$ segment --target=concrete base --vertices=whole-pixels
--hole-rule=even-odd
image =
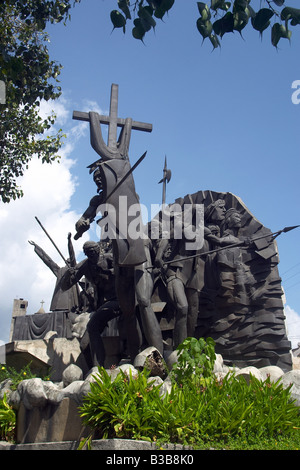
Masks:
[[[49,404],[43,408],[35,407],[30,410],[26,409],[22,401],[17,414],[17,442],[21,444],[50,442],[53,443],[63,441],[75,441],[80,439],[89,435],[89,429],[83,426],[78,410],[78,403],[69,398],[65,398],[57,405],[53,404]]]
[[[102,440],[92,440],[92,450],[113,451],[155,451],[160,450],[154,442],[138,441],[126,439],[104,439]],[[49,442],[25,444],[12,444],[5,442],[0,442],[0,450],[77,450],[79,445],[79,441],[70,441],[66,442]],[[192,448],[176,444],[165,444],[162,449],[170,451],[175,450],[192,450]]]

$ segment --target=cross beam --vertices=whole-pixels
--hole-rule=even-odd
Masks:
[[[152,124],[140,122],[138,121],[132,121],[132,129],[137,130],[148,132],[152,132]],[[77,111],[73,111],[73,120],[89,121],[89,113],[85,112]],[[100,115],[99,116],[99,122],[102,124],[110,124],[110,116]],[[117,118],[116,122],[118,127],[123,127],[125,124],[125,119],[123,118]]]
[[[117,147],[117,127],[124,127],[126,120],[122,118],[118,118],[118,85],[112,83],[111,92],[110,107],[110,111],[109,116],[99,115],[100,124],[105,124],[109,125],[108,140],[108,147],[112,149]],[[138,130],[146,132],[152,132],[152,124],[135,121],[132,121],[131,129]],[[73,111],[73,119],[78,120],[85,121],[89,121],[89,113],[77,111]]]

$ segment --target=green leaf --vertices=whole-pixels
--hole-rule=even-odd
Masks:
[[[277,47],[278,43],[281,38],[286,38],[290,40],[291,36],[291,31],[289,31],[286,27],[281,24],[277,23],[275,23],[272,28],[271,35],[271,41],[273,46],[276,47]]]
[[[138,15],[141,21],[141,23],[145,32],[149,31],[151,28],[155,28],[156,24],[156,22],[153,17],[152,15],[153,13],[153,9],[149,6],[145,6],[147,7],[140,7],[138,13]]]
[[[126,24],[126,19],[119,11],[115,10],[111,11],[110,17],[113,24],[114,28],[124,28]]]
[[[130,4],[129,0],[118,0],[118,6],[121,11],[125,14],[126,19],[131,19],[131,14],[129,8]]]
[[[208,5],[202,2],[197,2],[199,12],[203,21],[210,20],[211,16],[211,13]]]
[[[249,2],[248,0],[235,0],[233,6],[233,11],[245,11],[248,6]]]
[[[171,9],[174,4],[175,0],[162,0],[162,2],[156,7],[154,12],[154,16],[159,19],[162,19],[165,14]]]
[[[136,39],[143,41],[143,39],[145,35],[146,32],[141,21],[142,20],[138,18],[134,20],[134,27],[132,30],[132,36]]]
[[[232,13],[231,12],[227,12],[221,19],[216,21],[213,25],[213,29],[215,33],[221,37],[226,33],[233,32],[234,28],[234,18]]]
[[[231,4],[231,2],[227,2],[223,0],[211,0],[211,9],[216,11],[219,9],[226,11],[230,8]]]
[[[266,8],[262,8],[264,9],[259,10],[255,17],[251,19],[252,24],[253,28],[260,32],[261,35],[263,31],[268,28],[270,24],[270,19],[274,16],[274,12]]]
[[[281,19],[284,20],[288,21],[291,20],[291,25],[296,26],[294,25],[300,24],[300,9],[293,8],[289,7],[286,7],[282,10],[281,15]]]
[[[212,23],[209,21],[203,21],[200,17],[197,21],[197,28],[200,34],[202,35],[203,39],[204,39],[210,36],[212,32],[213,26],[212,28]]]
[[[241,33],[241,32],[245,27],[248,23],[249,19],[249,17],[245,11],[239,11],[235,13],[234,14],[234,24],[233,29]]]

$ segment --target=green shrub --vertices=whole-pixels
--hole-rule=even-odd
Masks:
[[[171,373],[172,388],[170,393],[162,394],[162,386],[156,386],[146,370],[140,371],[136,377],[128,377],[121,371],[113,382],[105,369],[101,368],[95,378],[95,383],[91,383],[91,391],[85,398],[80,412],[85,424],[96,430],[100,438],[121,438],[178,443],[196,446],[216,440],[226,442],[235,439],[248,441],[253,435],[256,440],[267,439],[274,439],[299,433],[300,426],[299,409],[291,400],[290,388],[284,388],[280,382],[272,383],[269,378],[263,382],[252,376],[249,385],[244,377],[227,374],[222,380],[213,374],[214,348],[213,341],[196,340],[189,337],[179,348],[179,358]]]
[[[212,338],[208,338],[205,340],[202,338],[198,339],[194,338],[187,338],[177,347],[178,355],[177,363],[174,364],[172,369],[173,377],[175,376],[178,383],[187,383],[188,379],[193,376],[195,380],[202,378],[211,378],[216,357],[215,350],[215,343]]]
[[[9,406],[7,402],[6,395],[4,395],[3,399],[0,399],[0,440],[5,440],[9,441],[13,439],[15,431],[16,421],[16,416],[14,411],[11,406]]]
[[[0,440],[7,440],[9,441],[14,440],[15,429],[16,423],[16,416],[15,412],[12,408],[7,402],[7,398],[5,394],[3,398],[4,399],[0,399]],[[18,385],[21,381],[27,379],[34,378],[37,376],[30,371],[30,363],[25,366],[19,371],[12,367],[8,367],[5,365],[0,365],[0,383],[5,380],[10,379],[9,389],[16,390]]]
[[[111,377],[104,368],[99,368],[99,374],[95,376],[95,382],[91,384],[91,391],[85,400],[83,405],[80,409],[84,422],[94,429],[96,429],[102,438],[111,438],[115,437],[150,440],[155,432],[155,418],[153,421],[153,415],[159,413],[156,404],[160,403],[159,391],[159,387],[153,386],[153,381],[148,382],[149,373],[146,369],[139,373],[137,377],[128,377],[122,370],[118,375],[115,380],[111,383]]]
[[[0,365],[0,383],[6,379],[10,379],[12,382],[10,386],[11,391],[12,390],[16,390],[19,383],[24,380],[27,379],[36,378],[37,374],[33,373],[30,368],[31,367],[31,363],[26,364],[22,369],[18,370],[12,367],[9,367],[5,365]],[[50,376],[42,376],[43,380],[48,380]]]

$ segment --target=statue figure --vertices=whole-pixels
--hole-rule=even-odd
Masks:
[[[206,278],[205,282],[206,288],[212,287],[216,293],[220,288],[224,296],[233,298],[238,295],[240,303],[247,303],[246,285],[251,277],[249,270],[242,260],[241,241],[247,242],[247,237],[242,240],[239,236],[239,231],[241,227],[241,217],[239,212],[234,207],[226,210],[224,201],[218,200],[207,208],[206,215],[206,239],[209,243],[210,248],[215,248],[214,252],[207,255],[206,260]],[[214,212],[210,211],[214,205]],[[223,248],[218,251],[218,247]],[[216,206],[219,210],[215,211]]]
[[[217,255],[217,260],[219,275],[220,276],[219,281],[223,291],[227,291],[227,296],[237,297],[236,301],[246,305],[249,304],[249,294],[246,289],[249,285],[250,277],[252,282],[253,280],[249,270],[243,262],[241,247],[237,246],[219,251]],[[225,217],[223,222],[221,239],[224,247],[224,244],[231,245],[240,241],[239,235],[239,231],[241,227],[241,217],[239,212],[235,208],[231,208],[226,211]]]
[[[147,260],[146,262],[134,268],[134,285],[135,293],[140,313],[143,330],[144,334],[149,346],[154,346],[163,355],[163,342],[161,329],[151,304],[151,297],[153,292],[154,282],[154,273],[152,268],[154,256],[153,243],[148,234],[145,234],[144,243]]]
[[[124,119],[118,118],[118,85],[112,85],[109,117],[92,112],[88,113],[74,112],[73,118],[90,122],[91,145],[100,158],[89,166],[92,172],[98,173],[98,195],[90,201],[89,206],[76,226],[78,232],[75,237],[79,237],[95,217],[98,207],[110,224],[109,208],[113,206],[116,217],[112,242],[113,251],[116,298],[123,316],[129,353],[133,360],[141,347],[142,335],[136,314],[137,303],[140,311],[141,323],[148,342],[162,344],[154,314],[149,301],[153,287],[153,264],[161,269],[160,277],[164,279],[167,290],[175,311],[175,326],[173,340],[175,347],[189,335],[211,336],[215,338],[218,351],[226,356],[228,361],[238,361],[237,366],[253,356],[253,364],[257,362],[258,351],[263,364],[290,363],[286,352],[272,362],[270,358],[270,352],[287,350],[288,344],[285,339],[280,282],[277,270],[278,259],[275,245],[272,240],[264,245],[256,237],[251,245],[245,244],[248,238],[268,232],[250,213],[240,200],[230,193],[218,193],[211,191],[200,191],[181,199],[190,203],[203,204],[205,208],[204,244],[194,256],[186,253],[184,236],[181,241],[171,235],[166,239],[159,240],[156,258],[153,263],[152,241],[145,241],[142,236],[135,237],[127,230],[132,222],[136,222],[136,217],[129,214],[121,203],[126,199],[126,209],[139,204],[128,155],[129,144],[132,129],[150,132],[153,126],[136,122],[129,118]],[[109,124],[108,143],[104,143],[100,124]],[[117,127],[121,127],[121,132],[117,140]],[[242,225],[238,213],[234,209],[242,215]],[[198,292],[201,300],[198,307]],[[229,307],[232,311],[227,318]],[[259,295],[254,292],[260,290]],[[272,330],[269,335],[268,328]]]
[[[56,278],[56,283],[50,306],[50,311],[73,311],[71,312],[79,311],[81,307],[80,294],[78,284],[76,283],[67,290],[62,289],[61,281],[63,276],[68,269],[68,266],[61,267],[55,263],[45,251],[33,241],[29,241],[29,244],[33,245],[35,252],[51,271],[52,271]],[[68,235],[68,242],[69,258],[68,262],[69,266],[74,266],[76,263],[75,256],[71,240],[71,232]]]
[[[95,216],[97,204],[101,203],[102,215],[105,210],[105,204],[114,208],[115,219],[111,224],[109,208],[106,215],[111,226],[115,225],[115,235],[112,239],[115,275],[115,285],[118,302],[123,315],[129,353],[132,361],[138,353],[142,343],[142,334],[136,316],[136,292],[141,310],[142,321],[145,328],[145,336],[153,341],[152,332],[158,331],[155,317],[148,304],[144,306],[145,296],[140,295],[145,286],[151,290],[151,284],[149,274],[142,265],[149,262],[146,254],[147,248],[142,237],[133,237],[128,228],[132,221],[136,221],[136,216],[131,216],[128,210],[132,206],[139,207],[139,200],[136,192],[131,168],[128,156],[128,151],[132,129],[151,132],[152,125],[134,121],[130,118],[122,119],[118,118],[118,86],[113,84],[111,90],[110,112],[109,116],[101,116],[96,112],[84,113],[75,111],[72,115],[74,119],[89,121],[90,125],[90,131],[91,145],[101,158],[89,166],[91,170],[99,172],[101,184],[101,199],[92,200],[88,208],[76,225],[78,231],[77,238],[83,230],[88,228],[90,222]],[[104,142],[101,129],[103,123],[109,125],[108,132],[108,144]],[[162,340],[154,333],[154,339],[157,345],[162,349]],[[122,127],[120,135],[117,141],[117,126]],[[126,200],[126,211],[121,205]],[[151,324],[154,328],[149,332],[148,328]],[[143,226],[140,211],[140,225]],[[140,267],[135,271],[136,266]]]
[[[121,314],[115,291],[115,280],[113,262],[113,258],[110,244],[106,242],[99,242],[87,241],[83,246],[83,250],[87,258],[80,262],[74,267],[68,269],[65,273],[62,279],[62,288],[66,290],[78,282],[84,276],[94,288],[94,307],[95,311],[90,315],[87,325],[92,359],[94,366],[100,365],[103,366],[105,358],[105,351],[102,339],[101,334],[109,321],[120,316]]]
[[[97,194],[91,199],[88,207],[82,215],[75,225],[76,233],[74,237],[76,239],[80,238],[84,232],[88,230],[91,224],[95,219],[97,212],[97,208],[102,204],[103,200],[103,192],[101,192],[103,188],[102,183],[100,170],[96,167],[93,174],[93,179],[97,187]]]
[[[206,209],[204,214],[205,222],[205,232],[206,238],[210,234],[217,236],[221,235],[220,234],[220,225],[225,218],[226,209],[225,206],[225,200],[219,199],[210,204]]]
[[[113,253],[115,264],[115,289],[120,308],[124,317],[124,325],[126,333],[128,348],[132,361],[139,351],[142,340],[141,332],[137,320],[135,312],[134,267],[142,264],[147,261],[144,243],[141,237],[133,238],[127,229],[136,217],[130,215],[128,208],[133,206],[138,207],[139,201],[135,188],[132,172],[128,156],[128,152],[132,128],[133,129],[151,132],[152,128],[150,124],[135,122],[130,118],[122,119],[118,118],[118,86],[113,84],[111,90],[110,112],[109,116],[101,116],[95,112],[86,113],[74,112],[72,118],[88,121],[90,125],[91,146],[101,158],[89,166],[93,171],[97,170],[100,175],[102,192],[101,197],[102,211],[104,204],[112,206],[114,210],[115,220],[109,225],[115,225],[115,235],[112,240]],[[95,212],[94,200],[77,225],[78,229],[82,230],[87,227]],[[108,134],[108,144],[104,142],[101,129],[103,123],[109,125]],[[124,214],[121,205],[125,197],[127,207]],[[117,139],[117,126],[122,128],[119,138]],[[108,209],[107,214],[108,220],[111,214]],[[141,215],[140,224],[142,225]],[[80,236],[79,232],[76,237]]]
[[[239,290],[244,302],[245,300],[244,283],[246,279],[244,273],[245,268],[241,258],[241,252],[240,247],[226,249],[227,246],[240,242],[239,234],[239,230],[241,226],[241,217],[238,211],[234,208],[226,209],[224,200],[219,199],[209,205],[205,211],[205,236],[206,242],[205,247],[205,251],[212,251],[216,248],[216,251],[206,255],[205,268],[205,288],[207,293],[210,289],[216,292],[221,287],[224,291],[228,285],[230,276],[231,282],[231,291],[233,292],[234,286]],[[229,265],[235,274],[228,275]],[[217,251],[218,246],[224,249]]]
[[[163,354],[163,345],[161,331],[154,312],[151,305],[151,297],[153,289],[153,274],[149,268],[152,264],[151,255],[152,250],[150,237],[149,239],[146,226],[144,233],[143,241],[146,258],[145,262],[132,268],[121,269],[126,273],[127,281],[123,280],[118,289],[122,289],[122,284],[126,283],[124,293],[126,305],[122,304],[126,313],[130,309],[134,310],[134,298],[136,297],[140,311],[144,334],[149,345],[156,347]],[[77,234],[81,234],[85,231],[89,229],[91,222],[95,219],[98,206],[103,202],[103,191],[101,193],[93,197],[90,202],[89,206],[76,224]],[[98,193],[103,190],[101,175],[99,170],[96,166],[93,177],[98,189]],[[140,346],[141,338],[140,331],[138,332],[139,344]],[[121,271],[116,267],[118,275]],[[130,304],[127,303],[129,298],[131,298]]]
[[[161,274],[166,283],[168,295],[175,311],[175,324],[173,334],[173,347],[175,348],[185,340],[189,336],[193,336],[197,321],[199,305],[198,299],[199,293],[198,266],[198,261],[196,257],[182,260],[182,258],[186,258],[187,253],[190,255],[195,254],[195,251],[186,251],[186,243],[191,242],[191,238],[186,238],[186,227],[190,233],[195,233],[196,225],[185,227],[184,222],[181,223],[182,237],[177,239],[173,236],[176,232],[175,226],[176,222],[175,216],[172,220],[173,224],[171,229],[169,238],[161,238],[158,243],[158,247],[155,259],[155,266],[161,270]]]
[[[100,172],[103,195],[102,203],[109,204],[114,207],[116,216],[115,224],[116,236],[113,242],[116,263],[121,266],[132,266],[140,264],[146,261],[143,242],[141,238],[133,239],[130,233],[123,233],[124,228],[124,224],[120,221],[124,215],[127,217],[126,223],[127,227],[134,218],[127,212],[127,214],[122,214],[122,207],[120,207],[120,197],[125,195],[127,207],[138,206],[139,200],[135,190],[134,180],[130,171],[131,167],[129,162],[128,153],[131,134],[131,130],[133,129],[151,132],[152,128],[150,124],[135,122],[130,118],[122,119],[118,118],[118,86],[113,84],[111,90],[110,114],[108,117],[102,116],[95,112],[86,113],[76,112],[73,113],[73,118],[90,122],[90,133],[91,145],[96,152],[101,158],[88,166],[94,171],[96,168]],[[108,137],[108,144],[104,142],[101,129],[101,123],[109,124]],[[117,126],[120,125],[122,129],[118,141],[117,138]],[[121,186],[115,190],[119,182],[126,176]]]

